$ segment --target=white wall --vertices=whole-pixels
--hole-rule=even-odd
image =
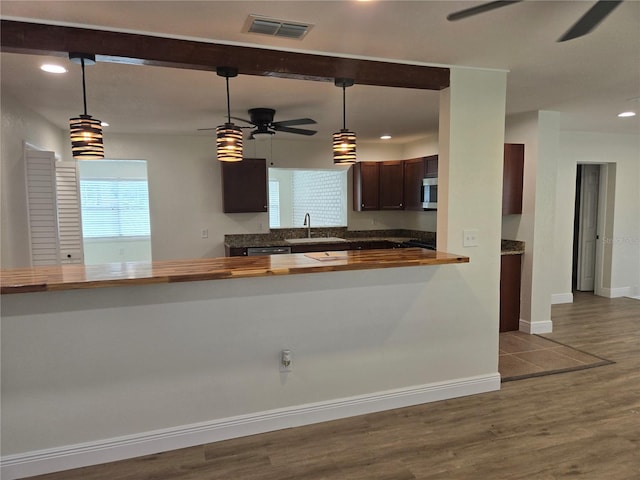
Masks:
[[[553,264],[554,293],[571,292],[571,272],[575,185],[577,163],[591,163],[615,165],[613,180],[609,187],[614,190],[613,209],[613,216],[607,220],[611,223],[612,234],[605,233],[601,224],[598,228],[606,257],[610,258],[610,267],[603,274],[603,283],[599,286],[603,295],[609,296],[638,295],[640,283],[640,136],[570,132],[561,132],[560,139],[561,153],[558,168],[558,183],[556,205],[557,220],[555,226],[555,252]]]
[[[522,215],[510,215],[502,218],[502,234],[505,239],[524,241],[525,245],[522,268],[521,308],[520,329],[532,333],[544,333],[552,331],[551,312],[551,304],[553,277],[556,178],[559,155],[559,113],[539,111],[507,117],[505,139],[505,143],[525,143],[525,155]]]
[[[544,323],[551,301],[565,302],[572,298],[571,287],[576,168],[578,163],[591,163],[608,164],[608,175],[601,180],[610,184],[609,195],[614,195],[606,204],[614,213],[607,218],[607,225],[598,226],[603,243],[605,268],[598,294],[609,296],[638,295],[640,282],[640,141],[638,136],[561,131],[556,127],[546,133],[541,129],[541,113],[548,114],[552,112],[532,112],[507,118],[506,143],[525,143],[525,166],[523,214],[503,217],[503,238],[526,241],[526,249],[523,261],[523,273],[521,314],[524,320]],[[551,137],[554,144],[557,140],[557,152],[543,157],[538,144],[544,136]],[[542,285],[536,291],[534,284],[541,281]],[[541,168],[540,161],[548,163]]]
[[[3,92],[1,110],[2,115],[0,145],[1,204],[0,221],[0,245],[1,251],[0,264],[3,268],[7,268],[30,265],[30,254],[28,240],[28,228],[25,174],[23,154],[26,142],[42,150],[54,151],[59,155],[70,155],[70,147],[66,145],[68,136],[43,117],[23,107]]]

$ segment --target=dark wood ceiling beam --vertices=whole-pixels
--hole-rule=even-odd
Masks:
[[[155,36],[6,20],[2,20],[0,28],[0,47],[3,52],[28,54],[65,56],[70,52],[94,53],[98,61],[161,66],[188,69],[215,71],[216,66],[232,66],[238,68],[240,74],[324,81],[331,81],[335,78],[353,78],[356,84],[436,90],[440,90],[449,86],[449,68],[420,66],[388,62],[346,58],[194,41]]]

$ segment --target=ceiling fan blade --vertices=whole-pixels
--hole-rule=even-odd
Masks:
[[[287,127],[285,126],[273,125],[273,130],[280,132],[290,133],[303,135],[310,136],[315,135],[318,131],[304,129]]]
[[[215,130],[219,127],[211,127],[209,128],[199,128],[196,130],[201,131],[210,131]],[[234,125],[238,128],[245,129],[254,128],[254,126],[242,126]]]
[[[447,20],[452,21],[463,19],[471,16],[486,12],[512,4],[520,2],[524,0],[498,0],[489,2],[473,7],[449,14],[447,17]]]
[[[232,116],[231,117],[232,119],[242,121],[251,125],[256,125],[256,124],[249,120],[243,118]]]
[[[314,120],[309,118],[301,118],[297,119],[294,119],[282,121],[272,122],[272,125],[277,126],[290,126],[299,125],[314,124],[318,123]]]
[[[557,42],[562,42],[580,37],[592,31],[597,26],[617,7],[621,4],[623,0],[598,0],[596,4],[591,7]]]

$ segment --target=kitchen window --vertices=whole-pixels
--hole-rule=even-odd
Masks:
[[[331,227],[347,225],[347,170],[291,169],[269,168],[269,206],[270,228],[294,228],[303,226],[305,214],[310,213],[312,227]]]
[[[85,264],[94,264],[129,261],[151,261],[151,230],[149,210],[149,200],[146,161],[138,160],[90,160],[78,161],[80,200],[82,223],[82,233]]]

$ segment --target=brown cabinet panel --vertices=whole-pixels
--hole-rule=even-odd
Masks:
[[[268,204],[267,189],[267,174],[266,159],[261,159],[246,158],[239,162],[221,162],[223,201],[223,213],[266,212]]]
[[[291,253],[323,252],[326,251],[343,251],[351,249],[349,242],[339,242],[337,243],[321,243],[315,244],[293,245],[291,247]]]
[[[519,330],[520,308],[521,272],[521,255],[501,255],[500,285],[500,332]]]
[[[227,245],[225,245],[225,254],[227,257],[236,256],[247,256],[247,247],[231,247]]]
[[[353,168],[353,207],[354,211],[379,210],[379,190],[380,162],[357,162]]]
[[[417,158],[404,161],[404,210],[423,210],[422,203],[422,182],[426,172],[426,158]]]
[[[424,178],[434,178],[438,177],[438,155],[433,155],[424,158],[425,164],[425,173]]]
[[[522,214],[523,186],[524,164],[524,144],[504,144],[504,151],[503,189],[502,204],[502,215],[517,214]]]
[[[402,210],[404,207],[404,170],[403,161],[385,161],[380,163],[380,167],[379,184],[380,188],[379,193],[379,204],[381,210]]]

